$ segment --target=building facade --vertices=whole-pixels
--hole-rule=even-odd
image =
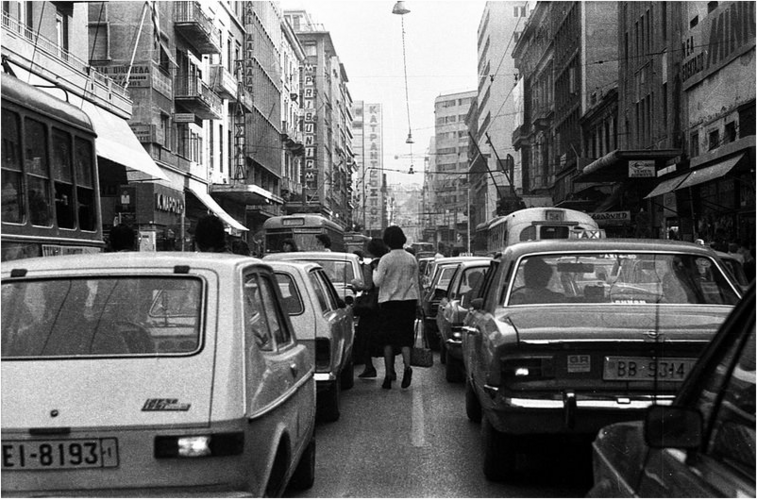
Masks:
[[[384,172],[383,149],[383,106],[379,103],[366,103],[362,101],[354,101],[352,109],[353,120],[352,124],[353,138],[352,142],[354,154],[355,168],[355,173],[353,177],[353,205],[355,209],[352,228],[356,227],[365,234],[375,237],[381,237],[382,231],[387,225],[386,176]]]

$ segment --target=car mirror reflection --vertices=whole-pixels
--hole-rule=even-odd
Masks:
[[[647,445],[653,448],[671,448],[694,449],[699,447],[702,441],[702,416],[697,409],[672,406],[655,406],[650,407],[645,419],[644,434]]]

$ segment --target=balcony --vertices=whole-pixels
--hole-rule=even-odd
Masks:
[[[210,65],[210,88],[221,97],[227,99],[236,100],[238,83],[235,77],[222,65]]]
[[[191,77],[179,75],[176,78],[174,88],[174,100],[188,111],[193,113],[204,120],[222,119],[222,100],[216,93],[212,91],[208,85],[198,77]]]
[[[174,4],[174,25],[175,29],[195,50],[198,54],[220,54],[221,50],[221,42],[219,33],[214,29],[212,20],[203,12],[200,2],[194,1],[179,1]]]
[[[55,81],[61,87],[77,95],[81,96],[126,119],[132,115],[132,101],[127,90],[107,76],[95,70],[86,62],[70,52],[63,49],[56,43],[42,36],[36,31],[30,29],[3,11],[2,18],[2,58],[8,57],[9,61],[29,72],[33,66],[35,73],[51,81]]]
[[[240,83],[238,85],[239,93],[238,104],[239,104],[249,112],[253,111],[253,101],[251,93]]]
[[[294,149],[303,144],[303,133],[297,129],[296,125],[286,121],[282,121],[281,134],[281,138],[285,145],[289,148]]]

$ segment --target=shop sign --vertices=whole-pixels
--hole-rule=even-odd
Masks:
[[[755,48],[755,2],[736,2],[721,2],[716,9],[711,12],[695,27],[689,31],[689,37],[681,44],[684,51],[684,58],[681,67],[681,78],[685,90],[726,65],[737,57],[746,52]]]
[[[195,121],[195,114],[193,113],[175,113],[174,116],[174,122],[177,123],[194,123]]]
[[[184,200],[180,198],[175,197],[162,193],[155,193],[155,209],[159,211],[177,214],[180,215],[184,213]]]
[[[631,222],[631,218],[630,211],[617,211],[613,212],[596,212],[589,215],[600,225],[624,225]]]
[[[647,160],[643,161],[629,161],[628,168],[628,178],[654,178],[656,174],[655,173],[655,164],[654,160]]]
[[[124,86],[126,81],[127,73],[129,76],[129,87],[149,88],[151,81],[150,65],[133,65],[130,72],[128,65],[117,65],[115,66],[99,66],[94,68],[99,72],[109,77],[119,85]]]

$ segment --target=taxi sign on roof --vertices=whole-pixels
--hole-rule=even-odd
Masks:
[[[573,228],[570,233],[570,239],[601,239],[606,237],[606,233],[604,229],[595,229]]]

